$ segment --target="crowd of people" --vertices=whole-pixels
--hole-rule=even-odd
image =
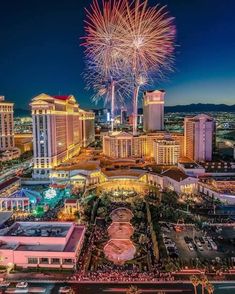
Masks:
[[[174,277],[169,273],[163,273],[157,270],[145,272],[141,272],[137,270],[126,270],[121,267],[118,268],[113,266],[103,266],[102,269],[99,269],[93,272],[81,273],[79,273],[73,276],[73,280],[74,279],[78,281],[84,281],[88,280],[90,281],[111,282],[115,281],[122,282],[134,282],[132,281],[144,282],[173,281]]]

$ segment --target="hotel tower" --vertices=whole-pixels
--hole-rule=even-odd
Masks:
[[[14,125],[13,112],[13,108],[14,104],[9,102],[6,102],[4,96],[0,96],[0,151],[4,151],[13,149],[15,147],[14,140]]]
[[[184,143],[185,149],[185,156],[194,161],[211,161],[212,159],[213,150],[215,137],[215,120],[211,117],[207,115],[203,114],[198,115],[193,117],[185,117],[184,122],[184,133],[185,145]]]
[[[163,90],[155,90],[153,91],[147,91],[144,93],[143,102],[144,127],[144,131],[147,132],[151,132],[160,131],[164,130],[164,101],[165,91]]]
[[[40,94],[40,95],[32,99],[31,105],[33,122],[34,166],[33,178],[49,178],[51,170],[70,158],[78,154],[81,147],[85,147],[94,141],[94,113],[85,111],[80,108],[73,95],[63,96],[50,96],[46,94]]]

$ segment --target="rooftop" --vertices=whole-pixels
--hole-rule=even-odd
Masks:
[[[67,204],[77,204],[78,203],[78,199],[65,199],[64,203]]]
[[[18,236],[31,237],[66,237],[67,234],[71,226],[71,223],[45,222],[15,222],[10,228],[4,235],[5,236],[15,236],[20,237]]]
[[[19,181],[19,178],[18,177],[14,177],[1,183],[0,184],[0,191],[15,183]]]
[[[68,100],[70,97],[70,95],[56,95],[54,96],[50,96],[56,99],[63,100]]]
[[[183,162],[181,163],[180,161],[180,163],[184,168],[189,169],[193,169],[204,168],[202,166],[196,163],[192,162]]]
[[[188,178],[189,176],[184,173],[178,169],[169,169],[165,171],[160,175],[165,176],[166,176],[173,179],[174,180],[178,182],[182,181]]]
[[[106,171],[105,169],[101,171],[108,177],[124,177],[122,176],[131,177],[139,177],[146,173],[146,171],[144,170],[123,169],[107,170]]]
[[[72,223],[58,222],[40,222],[36,223],[30,222],[16,222],[4,235],[0,236],[0,249],[4,249],[20,251],[62,252],[76,252],[79,244],[81,244],[83,240],[83,236],[85,232],[85,226],[81,225],[76,225]],[[63,239],[59,239],[55,240],[56,237],[64,237]],[[31,238],[15,238],[17,237],[33,237]],[[70,234],[68,232],[71,227]]]

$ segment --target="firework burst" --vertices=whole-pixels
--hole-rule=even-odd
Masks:
[[[145,86],[150,83],[153,74],[159,76],[163,75],[164,71],[171,69],[173,52],[174,51],[175,29],[173,22],[173,18],[169,16],[164,7],[155,6],[150,8],[148,5],[148,0],[136,0],[131,2],[127,0],[103,0],[100,5],[98,0],[93,0],[89,10],[86,10],[87,18],[85,22],[85,27],[86,35],[83,39],[84,41],[82,45],[85,46],[85,53],[88,61],[88,73],[87,78],[89,86],[95,91],[94,100],[96,101],[101,97],[105,97],[105,101],[111,101],[111,116],[113,119],[114,109],[114,92],[116,93],[116,97],[122,102],[130,97],[130,90],[133,94],[133,132],[136,133],[137,129],[137,112],[139,91]]]

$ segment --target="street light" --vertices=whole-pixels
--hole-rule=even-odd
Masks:
[[[200,283],[200,281],[197,276],[194,275],[190,277],[190,280],[191,282],[194,287],[194,294],[197,294],[197,287]]]
[[[204,294],[204,290],[206,286],[209,282],[206,276],[203,276],[200,281],[200,283],[202,286],[202,294]]]
[[[209,282],[206,286],[206,291],[207,289],[208,294],[213,294],[214,290],[214,286],[210,283]]]

